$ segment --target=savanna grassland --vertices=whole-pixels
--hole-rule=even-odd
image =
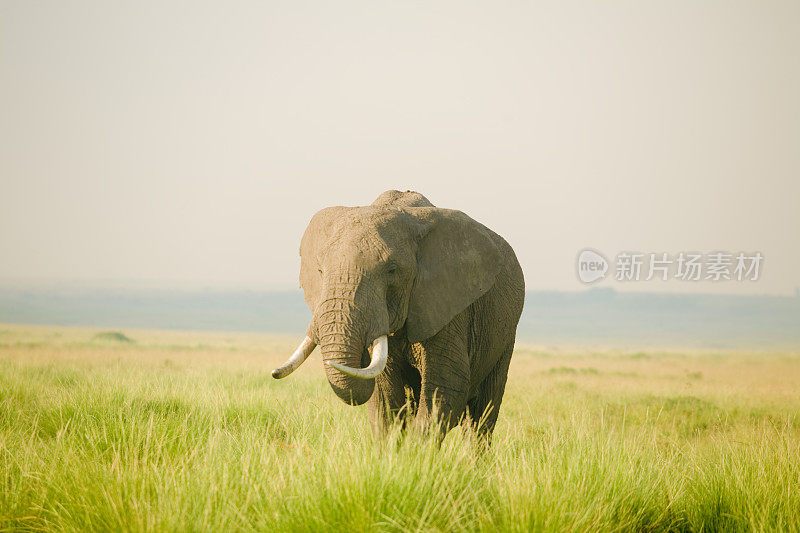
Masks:
[[[469,434],[453,430],[441,445],[415,432],[373,438],[365,408],[345,407],[328,388],[317,353],[292,377],[276,382],[268,373],[294,349],[298,339],[259,335],[99,330],[0,325],[0,530],[85,530],[452,531],[467,530],[633,531],[800,530],[800,353],[721,353],[601,351],[517,348],[492,448],[484,453]]]

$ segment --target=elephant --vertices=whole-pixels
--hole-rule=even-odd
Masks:
[[[329,385],[340,399],[353,406],[368,403],[370,418],[375,428],[386,429],[410,410],[420,420],[435,424],[440,436],[461,423],[490,439],[498,417],[524,299],[524,275],[512,247],[502,237],[460,211],[436,207],[418,191],[385,191],[369,206],[324,208],[313,216],[300,242],[300,285],[312,314],[305,338],[293,355],[271,374],[276,380],[287,376],[304,362],[316,346],[320,346]]]

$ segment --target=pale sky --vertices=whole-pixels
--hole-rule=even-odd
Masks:
[[[582,290],[574,265],[577,253],[587,246],[603,252],[760,251],[765,258],[759,282],[599,283],[623,290],[791,294],[800,281],[800,2],[731,2],[292,2],[59,2],[3,1],[0,5],[0,282],[7,284],[57,281],[154,283],[169,286],[297,288],[299,239],[313,212],[328,205],[364,205],[386,189],[416,189],[438,206],[460,209],[504,236],[517,251],[529,289]]]

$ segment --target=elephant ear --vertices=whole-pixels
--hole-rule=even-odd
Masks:
[[[410,342],[418,342],[434,335],[458,314],[483,295],[491,288],[502,265],[502,255],[498,247],[495,234],[487,228],[460,211],[436,208],[410,208],[424,228],[418,247],[418,272],[411,294],[406,325],[407,336]]]
[[[301,240],[300,250],[301,264],[299,281],[304,293],[304,299],[313,313],[319,301],[322,283],[322,278],[319,271],[318,256],[319,250],[331,236],[335,221],[354,208],[337,206],[323,209],[316,213],[309,223]]]

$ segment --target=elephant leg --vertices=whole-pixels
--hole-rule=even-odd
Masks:
[[[507,380],[507,376],[514,345],[512,341],[504,350],[496,365],[490,372],[478,388],[477,395],[468,402],[468,407],[470,423],[478,435],[490,441],[498,416]]]
[[[394,422],[398,421],[404,426],[409,410],[413,411],[416,407],[415,403],[419,396],[419,374],[408,362],[407,343],[400,340],[395,337],[389,337],[389,350],[390,356],[385,369],[376,379],[375,389],[368,403],[368,409],[373,428],[376,433],[385,433]]]
[[[419,404],[417,415],[418,422],[423,426],[430,423],[435,424],[441,436],[460,422],[465,413],[469,386],[469,360],[466,342],[463,335],[458,334],[459,328],[452,323],[434,336],[414,345],[413,356],[421,377]]]

